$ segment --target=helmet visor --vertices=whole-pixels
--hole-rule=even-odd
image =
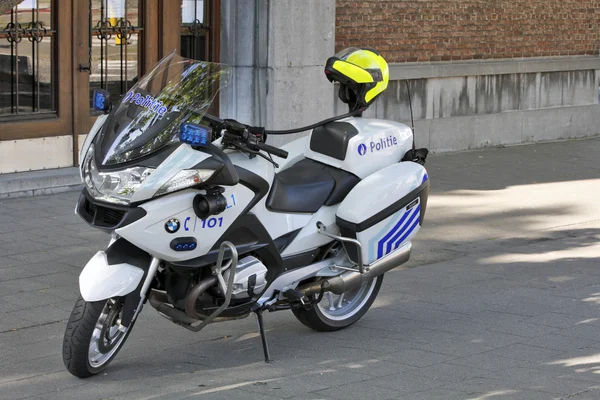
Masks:
[[[342,60],[367,70],[377,70],[381,68],[376,58],[377,54],[373,52],[366,50],[350,47],[339,52],[334,56]]]

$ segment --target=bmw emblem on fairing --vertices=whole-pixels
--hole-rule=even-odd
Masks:
[[[367,150],[367,146],[364,144],[360,144],[358,147],[358,154],[362,156],[366,154]]]
[[[173,218],[166,222],[165,227],[166,231],[170,233],[175,233],[179,230],[180,226],[180,224],[179,220]]]

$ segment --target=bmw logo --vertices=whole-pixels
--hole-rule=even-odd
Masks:
[[[179,220],[173,218],[166,222],[165,226],[165,230],[169,233],[175,233],[179,230],[180,226],[180,224]]]
[[[366,154],[367,150],[367,146],[364,144],[360,144],[358,147],[358,152],[360,156],[362,156]]]

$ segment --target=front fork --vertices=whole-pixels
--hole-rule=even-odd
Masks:
[[[143,307],[143,305],[147,299],[147,294],[154,278],[158,270],[161,260],[154,257],[151,260],[149,267],[144,279],[140,283],[137,289],[125,296],[125,301],[123,309],[123,314],[119,329],[125,331],[137,317]]]
[[[99,301],[114,298],[124,298],[123,313],[119,322],[119,329],[124,330],[129,327],[141,310],[149,294],[149,291],[162,260],[154,257],[124,239],[113,236],[106,251],[100,251],[86,264],[79,277],[80,292],[84,300],[90,302]]]

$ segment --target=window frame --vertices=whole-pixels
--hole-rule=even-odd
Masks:
[[[69,134],[73,136],[73,165],[79,165],[79,136],[87,134],[100,114],[90,109],[90,71],[83,72],[79,70],[79,65],[89,66],[90,60],[89,56],[90,32],[93,36],[97,21],[89,20],[89,1],[82,1],[74,7],[74,20],[84,21],[75,26],[79,33],[73,33],[84,44],[74,49],[73,58],[79,61],[73,63],[73,117],[72,128]],[[138,31],[138,67],[138,76],[142,76],[147,68],[146,60],[148,37],[147,27],[149,22],[154,16],[154,12],[158,13],[158,7],[152,7],[153,0],[138,0],[138,26],[143,27]],[[113,99],[114,103],[119,99]]]
[[[145,9],[149,8],[146,1],[142,0],[138,0],[138,7],[137,24],[130,33],[131,37],[134,33],[137,37],[137,76],[140,77],[145,73],[146,68],[144,61],[146,57],[146,44],[145,29],[146,17]],[[126,90],[120,95],[124,95],[129,89],[127,86],[128,79],[127,74],[127,59],[128,51],[134,46],[126,45],[122,49],[121,58],[125,57],[125,64],[121,64],[121,78],[126,78],[123,80],[117,80],[112,82],[120,82],[122,89],[124,82]],[[103,21],[91,20],[90,41],[91,45],[91,39],[101,34],[101,28],[98,28],[97,24]],[[105,40],[115,40],[120,32],[114,31],[110,33],[110,38],[101,40],[102,47],[101,54],[107,49]],[[104,82],[105,87],[102,87],[102,89],[108,90],[107,85],[110,81],[101,76],[100,83]],[[101,114],[91,109],[90,110],[90,115],[94,120]],[[106,74],[108,73],[104,66],[101,66],[101,74]],[[88,92],[91,96],[91,83],[88,78]],[[104,55],[106,61],[102,61],[103,65],[108,62],[107,54]],[[123,76],[123,65],[125,68],[125,76]],[[104,21],[108,20],[105,14]],[[125,21],[128,22],[127,17],[125,15]],[[129,40],[129,36],[124,40]],[[88,60],[88,64],[93,60]],[[93,66],[89,65],[90,69]],[[107,0],[100,0],[104,2]]]
[[[70,76],[72,45],[73,47],[71,32],[72,15],[71,2],[67,0],[54,0],[51,4],[51,10],[56,33],[52,34],[54,51],[53,57],[54,77],[53,87],[56,100],[56,113],[28,114],[16,114],[3,116],[0,120],[0,141],[43,138],[53,136],[71,135],[72,106],[69,100],[72,87]]]
[[[204,24],[189,23],[183,24],[180,17],[179,40],[180,44],[183,36],[192,37],[205,37],[205,48],[204,61],[219,62],[220,26],[220,0],[204,0],[203,4],[204,8],[203,13],[205,21]],[[181,0],[179,0],[180,4],[181,7]]]

